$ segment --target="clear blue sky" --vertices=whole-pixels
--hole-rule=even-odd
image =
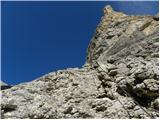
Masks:
[[[2,47],[2,62],[1,66],[2,70],[1,75],[3,81],[9,84],[16,84],[32,80],[45,74],[60,69],[64,69],[68,67],[81,67],[85,62],[86,50],[89,43],[92,37],[96,27],[99,22],[102,15],[102,9],[105,5],[110,4],[115,10],[124,12],[127,14],[154,14],[158,13],[158,2],[97,2],[99,1],[93,2],[35,2],[2,2],[1,10],[2,10]]]

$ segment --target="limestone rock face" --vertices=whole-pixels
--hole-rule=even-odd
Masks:
[[[86,64],[81,69],[75,68],[69,68],[65,70],[61,70],[47,74],[31,82],[16,85],[11,88],[2,90],[1,108],[2,118],[51,118],[125,118],[159,118],[159,75],[158,71],[159,61],[158,63],[159,55],[159,20],[158,15],[154,16],[129,16],[123,13],[114,11],[109,5],[104,8],[104,15],[102,18],[88,47]]]

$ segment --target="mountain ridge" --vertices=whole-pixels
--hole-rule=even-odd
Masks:
[[[75,118],[121,118],[119,119],[128,118],[159,118],[159,80],[159,75],[158,71],[159,61],[158,63],[159,55],[159,16],[135,16],[127,15],[123,13],[114,11],[111,6],[105,6],[103,10],[104,15],[103,16],[88,47],[87,53],[86,62],[82,68],[68,68],[65,70],[59,70],[45,75],[33,81],[16,85],[8,89],[1,90],[2,97],[1,104],[1,118],[29,118],[42,119]]]

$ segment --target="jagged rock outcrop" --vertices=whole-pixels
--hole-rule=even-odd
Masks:
[[[12,86],[7,84],[2,81],[0,81],[0,84],[1,90],[8,89],[12,87]]]
[[[2,114],[1,118],[122,118],[159,118],[159,77],[158,70],[159,62],[158,64],[159,52],[159,38],[158,34],[159,28],[159,20],[158,16],[129,16],[123,13],[113,11],[109,5],[104,8],[104,15],[101,20],[100,24],[99,24],[88,48],[86,64],[80,69],[76,68],[71,68],[50,73],[39,78],[31,82],[19,84],[9,89],[2,90],[1,110]]]

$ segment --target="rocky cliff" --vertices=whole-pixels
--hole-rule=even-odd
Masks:
[[[110,6],[106,6],[103,10],[104,14],[89,45],[87,52],[86,63],[81,69],[75,68],[69,68],[65,70],[60,70],[56,72],[52,72],[37,79],[31,82],[19,84],[1,91],[2,96],[1,103],[1,117],[4,118],[67,118],[139,118],[159,118],[159,77],[158,68],[159,64],[158,60],[159,56],[159,20],[158,16],[129,16],[123,13],[114,11]]]

